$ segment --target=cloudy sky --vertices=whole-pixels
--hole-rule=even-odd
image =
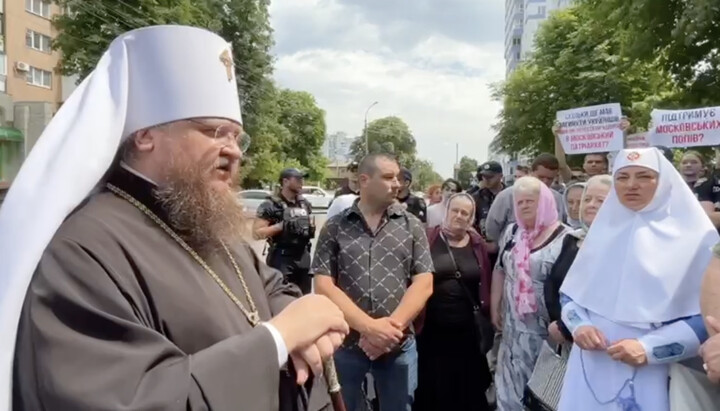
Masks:
[[[493,136],[491,128],[500,106],[491,99],[488,85],[504,79],[504,0],[272,0],[271,11],[272,25],[275,31],[275,77],[280,86],[311,92],[325,111],[329,134],[340,131],[356,136],[362,132],[365,110],[374,101],[380,102],[369,112],[369,120],[391,115],[399,116],[407,122],[417,141],[419,156],[432,162],[439,173],[446,177],[451,176],[455,157],[455,144],[459,144],[460,156],[467,155],[481,162],[486,160],[488,146]]]

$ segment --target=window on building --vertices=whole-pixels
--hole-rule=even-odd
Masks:
[[[4,53],[0,53],[0,76],[6,76],[7,74],[7,58],[5,54]]]
[[[46,18],[50,18],[50,1],[46,0],[25,0],[26,10],[27,11],[32,13]]]
[[[39,51],[50,53],[51,51],[51,39],[50,37],[37,32],[31,30],[27,30],[26,35],[26,46]]]
[[[517,60],[520,60],[521,59],[521,55],[520,52],[517,52],[515,56],[516,61]]]
[[[52,72],[44,70],[33,67],[30,67],[27,76],[27,83],[33,85],[37,86],[50,88],[52,85]]]

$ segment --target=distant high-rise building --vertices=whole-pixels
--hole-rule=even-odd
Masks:
[[[533,51],[535,43],[535,36],[541,24],[548,18],[551,11],[564,8],[572,4],[573,0],[505,0],[505,48],[506,76],[510,75],[520,62],[528,58]],[[527,155],[516,153],[506,153],[494,150],[493,143],[489,148],[489,159],[500,162],[503,166],[504,172],[507,178],[512,175],[517,165],[526,165],[532,160]]]
[[[526,59],[533,52],[535,36],[542,22],[547,19],[551,11],[569,6],[573,0],[506,0],[505,5],[505,49],[506,75],[510,74],[522,60]]]
[[[521,48],[523,29],[524,4],[526,0],[505,0],[505,49],[506,75],[508,75],[514,70],[521,59]]]
[[[347,133],[341,132],[337,132],[326,136],[322,149],[323,154],[333,163],[349,163],[352,159],[351,150],[351,146],[355,139],[356,138],[348,137]]]

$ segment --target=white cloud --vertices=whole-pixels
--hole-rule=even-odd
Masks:
[[[379,30],[351,10],[333,1],[317,0],[283,0],[273,2],[273,25],[278,33],[286,33],[276,37],[279,50],[295,49],[278,55],[275,67],[275,77],[280,86],[312,92],[327,115],[328,133],[343,131],[356,136],[362,131],[365,110],[374,100],[380,103],[370,111],[369,120],[395,114],[408,123],[417,141],[419,156],[433,162],[438,172],[447,177],[451,176],[455,155],[455,143],[459,144],[460,156],[467,155],[481,161],[486,159],[488,146],[493,137],[491,128],[500,105],[491,100],[488,85],[504,78],[503,42],[475,45],[451,39],[439,33],[430,33],[421,41],[403,52],[391,53],[379,41]],[[312,26],[315,33],[334,32],[339,27],[347,27],[331,42],[307,42],[305,46],[287,48],[279,43],[293,32],[306,39],[308,32],[299,32],[288,23],[287,15],[293,15],[295,21],[304,20],[303,27]]]

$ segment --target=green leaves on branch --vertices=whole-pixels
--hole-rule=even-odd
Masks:
[[[406,123],[398,117],[391,116],[371,121],[367,127],[367,139],[369,143],[370,153],[383,153],[392,154],[396,156],[401,166],[411,168],[415,162],[417,152],[415,139]],[[365,135],[363,134],[354,141],[351,147],[351,153],[355,158],[359,162],[366,153],[366,148]]]
[[[474,179],[477,172],[478,164],[476,160],[468,157],[464,156],[460,159],[459,170],[458,168],[457,178],[464,190],[470,187]]]
[[[503,103],[503,109],[495,126],[498,136],[493,144],[494,148],[509,152],[519,152],[533,154],[543,151],[552,152],[554,147],[554,137],[551,130],[557,111],[573,108],[618,101],[634,125],[644,127],[649,119],[649,113],[655,102],[674,98],[675,88],[669,75],[662,69],[658,60],[637,60],[624,55],[622,51],[625,42],[623,36],[604,20],[597,20],[596,11],[586,2],[552,14],[537,33],[536,48],[532,56],[510,75],[505,82],[494,87],[494,97]]]

